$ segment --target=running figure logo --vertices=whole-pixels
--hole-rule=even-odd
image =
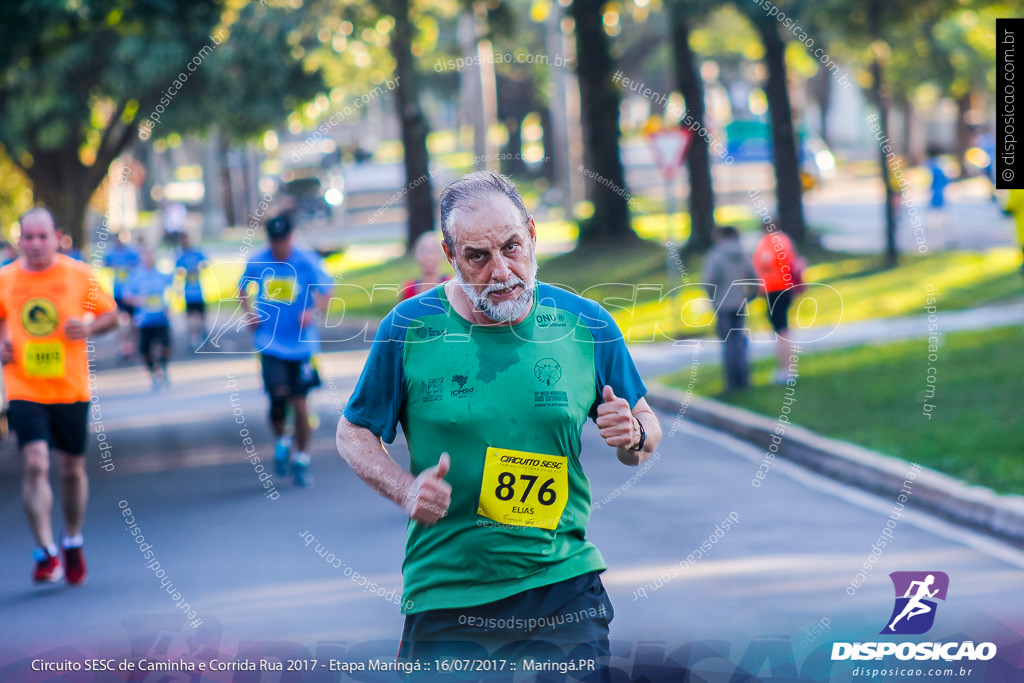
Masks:
[[[904,571],[891,573],[890,577],[893,582],[896,596],[894,608],[887,625],[880,634],[891,634],[917,635],[926,633],[932,626],[935,618],[937,604],[934,599],[945,601],[949,582],[948,574],[938,571]]]

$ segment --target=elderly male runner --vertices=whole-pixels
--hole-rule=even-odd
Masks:
[[[598,575],[607,567],[585,532],[591,509],[590,484],[581,466],[581,433],[588,416],[595,419],[601,435],[625,465],[639,465],[656,449],[662,429],[644,398],[646,391],[613,318],[597,303],[536,280],[535,225],[514,185],[502,175],[470,173],[446,188],[441,199],[443,248],[457,278],[399,304],[381,323],[359,382],[338,424],[337,443],[340,454],[368,485],[403,508],[410,518],[403,571],[405,624],[400,660],[424,659],[449,652],[437,643],[467,642],[514,657],[538,651],[515,646],[531,640],[555,645],[573,658],[594,659],[608,655],[608,627],[614,612]],[[381,444],[394,442],[399,421],[409,442],[412,474],[397,465]],[[591,461],[605,454],[589,453]]]
[[[38,584],[54,583],[64,578],[71,586],[83,583],[86,577],[82,532],[88,494],[88,483],[85,458],[90,395],[86,338],[106,331],[117,325],[116,302],[100,288],[89,266],[58,253],[59,236],[49,211],[35,208],[22,216],[20,242],[23,258],[0,269],[0,352],[8,394],[10,428],[16,432],[24,464],[22,487],[23,504],[36,544],[33,581]],[[64,561],[62,565],[54,540],[51,519],[54,496],[49,481],[50,449],[58,451],[64,530],[62,545]]]

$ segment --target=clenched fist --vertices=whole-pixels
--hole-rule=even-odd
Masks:
[[[433,525],[446,515],[451,501],[451,486],[443,479],[450,467],[450,457],[445,451],[440,457],[438,464],[421,472],[412,483],[406,496],[404,508],[411,519],[429,526]]]

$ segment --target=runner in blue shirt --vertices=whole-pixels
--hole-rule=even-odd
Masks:
[[[142,264],[132,272],[124,286],[125,297],[131,302],[135,309],[134,321],[139,330],[139,353],[143,358],[151,375],[154,391],[158,391],[161,386],[169,388],[169,378],[167,368],[171,353],[170,319],[168,313],[168,291],[173,283],[173,276],[156,269],[153,253],[147,250],[142,252]],[[160,346],[158,357],[154,352],[154,346]],[[159,359],[159,373],[156,365]]]
[[[19,257],[17,250],[13,245],[5,241],[0,241],[0,267],[7,265],[16,261]]]
[[[286,476],[290,459],[296,485],[308,486],[310,426],[306,395],[310,389],[321,384],[313,356],[319,349],[320,336],[317,324],[318,314],[326,309],[333,282],[315,253],[292,246],[292,221],[286,213],[269,220],[267,224],[269,246],[251,257],[239,282],[239,296],[248,321],[247,327],[253,330],[255,350],[260,353],[264,386],[270,401],[270,422],[278,440],[274,450],[277,475]],[[292,439],[286,432],[286,411],[290,404],[294,414],[294,443],[297,453],[291,458]]]
[[[176,270],[182,275],[184,282],[183,290],[188,328],[190,349],[194,352],[198,349],[207,333],[205,321],[205,303],[200,278],[200,274],[206,267],[207,256],[199,249],[192,246],[187,233],[183,233],[180,238],[180,244],[181,248],[175,266]]]
[[[128,358],[134,353],[133,342],[137,332],[133,324],[134,308],[130,302],[126,300],[123,294],[124,285],[132,271],[139,265],[140,261],[139,255],[135,248],[120,238],[123,234],[127,238],[127,232],[118,234],[118,239],[112,240],[112,249],[108,250],[105,258],[104,265],[113,270],[113,295],[119,311],[119,324],[117,329],[118,349],[118,359],[123,360]]]

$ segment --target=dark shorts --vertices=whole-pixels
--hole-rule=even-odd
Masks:
[[[597,572],[590,572],[571,579],[528,590],[494,602],[472,607],[428,611],[407,615],[398,657],[399,662],[420,662],[433,664],[435,659],[484,659],[545,662],[581,662],[585,670],[593,662],[593,672],[575,672],[580,681],[607,681],[607,659],[609,655],[609,625],[615,613]],[[448,680],[502,680],[501,671],[489,676],[484,674],[447,672]],[[436,680],[429,677],[412,675],[407,680]],[[510,674],[506,668],[504,678]]]
[[[20,449],[32,441],[44,440],[53,448],[73,455],[84,456],[87,436],[88,414],[88,402],[80,402],[57,404],[47,404],[21,400],[10,400],[8,408],[8,423],[10,428],[17,433],[18,445]]]
[[[265,389],[268,395],[285,395],[293,397],[305,396],[310,389],[321,385],[321,381],[317,370],[311,358],[296,360],[283,359],[262,353],[261,357],[262,375]]]
[[[115,301],[117,307],[119,311],[127,314],[130,316],[134,316],[135,310],[135,306],[121,298],[116,298]]]
[[[767,293],[767,301],[769,317],[772,328],[776,332],[784,331],[788,329],[788,314],[793,298],[793,293],[792,288]]]
[[[146,326],[139,329],[139,353],[144,356],[149,355],[154,344],[159,344],[167,349],[171,348],[170,329],[169,325]]]
[[[193,301],[191,302],[186,302],[185,306],[186,314],[191,314],[195,313],[200,314],[205,314],[205,301]]]

